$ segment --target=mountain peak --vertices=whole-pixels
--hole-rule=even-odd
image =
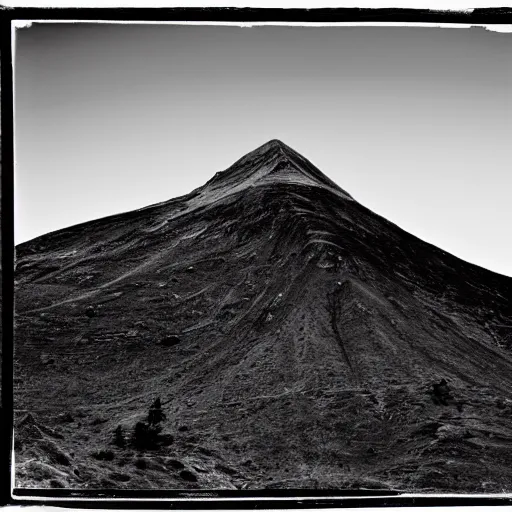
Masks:
[[[247,154],[244,158],[256,154],[271,154],[279,152],[281,157],[290,158],[294,155],[303,158],[300,154],[288,145],[282,141],[278,139],[271,139]]]
[[[264,156],[268,158],[278,155],[281,159],[287,156],[285,152],[293,152],[294,150],[279,139],[272,139],[259,146],[245,155],[233,165],[236,165],[240,162],[248,160],[251,161],[259,157]]]
[[[266,146],[272,147],[277,146],[282,147],[286,145],[280,140],[278,139],[272,139],[270,140],[261,146],[263,147]]]
[[[308,160],[279,139],[272,139],[242,157],[226,170],[218,173],[205,185],[205,190],[215,190],[224,189],[225,193],[233,193],[245,188],[264,185],[291,184],[325,188],[336,194],[352,200],[351,196],[330,179]]]
[[[276,149],[287,148],[289,147],[279,139],[272,139],[262,145],[255,150],[256,151],[272,149]]]

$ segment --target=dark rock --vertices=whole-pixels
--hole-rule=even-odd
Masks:
[[[139,458],[135,460],[135,465],[137,468],[142,470],[147,468],[147,463],[145,459],[143,458]]]
[[[443,405],[448,405],[448,401],[453,399],[451,392],[446,380],[443,379],[438,383],[433,384],[433,398],[435,403],[439,403]]]
[[[160,344],[164,346],[169,347],[174,346],[180,343],[180,339],[179,336],[175,335],[170,335],[161,339]]]
[[[185,470],[187,469],[184,470],[180,472],[180,476],[183,480],[191,482],[197,482],[198,478],[197,477],[194,473],[189,470]]]
[[[55,456],[55,461],[60,464],[65,466],[69,466],[70,465],[70,461],[68,457],[63,453],[62,452],[60,453],[56,453]]]
[[[167,465],[176,470],[180,470],[185,468],[185,465],[181,462],[178,460],[174,459],[170,459],[166,461],[166,463]]]
[[[85,311],[85,315],[89,318],[92,318],[96,316],[96,311],[94,307],[92,306],[88,306]]]

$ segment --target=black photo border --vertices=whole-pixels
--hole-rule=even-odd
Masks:
[[[0,423],[3,433],[0,437],[0,505],[43,505],[73,508],[108,509],[241,509],[324,508],[467,506],[512,505],[512,497],[501,495],[402,495],[398,492],[362,490],[242,490],[238,491],[194,490],[173,491],[151,490],[123,490],[107,489],[94,491],[66,489],[14,489],[11,494],[11,462],[13,419],[13,362],[14,226],[13,92],[12,55],[12,20],[21,20],[148,21],[232,22],[337,23],[341,24],[361,22],[384,23],[416,23],[489,25],[496,24],[512,24],[512,7],[483,8],[464,11],[445,11],[422,9],[376,8],[320,8],[316,9],[278,8],[75,8],[12,8],[0,6],[1,112],[1,198],[2,346],[2,399],[0,413]]]

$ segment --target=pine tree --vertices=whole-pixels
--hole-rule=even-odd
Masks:
[[[138,422],[135,426],[133,437],[133,443],[138,449],[149,448],[154,448],[158,443],[159,439],[159,435],[162,430],[162,426],[159,424],[167,417],[161,408],[161,402],[159,398],[157,398],[150,407],[146,422]]]
[[[150,426],[156,426],[163,421],[166,417],[165,413],[161,409],[161,403],[160,398],[157,398],[153,404],[150,408],[147,421]]]
[[[114,444],[121,448],[125,447],[126,441],[125,443],[124,433],[121,425],[120,425],[115,429],[114,434]]]

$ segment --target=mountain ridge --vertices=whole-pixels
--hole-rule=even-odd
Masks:
[[[140,212],[165,206],[176,202],[192,200],[206,191],[212,185],[220,183],[225,186],[227,180],[228,193],[234,193],[234,188],[241,188],[254,185],[246,183],[249,177],[245,173],[247,163],[259,158],[263,164],[273,160],[274,166],[287,162],[294,165],[292,160],[298,158],[304,162],[308,170],[311,170],[309,185],[320,186],[327,186],[353,200],[352,196],[342,189],[326,176],[308,160],[278,139],[272,139],[240,158],[226,170],[217,172],[210,180],[188,193],[181,196],[124,212],[115,213],[101,218],[88,220],[74,225],[61,228],[51,232],[40,235],[17,245],[17,248],[22,250],[29,244],[43,237],[59,234],[85,226],[91,223],[99,223],[103,221],[114,220],[120,216],[135,215]],[[279,184],[281,180],[277,179],[265,184]],[[271,174],[276,168],[270,168],[263,174]],[[253,169],[252,174],[256,173],[258,169]],[[234,173],[235,183],[232,183]],[[259,176],[260,181],[264,176]]]
[[[331,183],[334,183],[309,161],[279,139],[272,139],[241,157],[225,170],[217,172],[212,178],[200,186],[188,193],[181,196],[131,210],[116,213],[95,219],[88,220],[77,224],[65,227],[40,235],[16,245],[17,251],[23,252],[25,248],[39,240],[72,232],[80,228],[91,226],[95,226],[104,222],[113,221],[128,216],[136,216],[138,213],[160,208],[176,202],[186,201],[196,196],[202,191],[217,180],[222,178],[233,169],[236,169],[241,162],[244,163],[249,159],[253,159],[255,155],[267,154],[268,152],[285,150],[299,156],[303,160],[305,161],[315,169],[327,180]],[[512,280],[512,277],[505,275],[472,262],[469,262],[462,257],[457,256],[437,246],[433,243],[424,240],[400,227],[399,225],[372,211],[373,214],[379,216],[382,221],[394,226],[409,235],[419,240],[427,246],[455,258],[461,262],[469,264],[492,274]],[[347,192],[334,184],[341,192],[349,198],[355,201],[353,197]],[[369,208],[359,203],[362,207],[371,211]]]

